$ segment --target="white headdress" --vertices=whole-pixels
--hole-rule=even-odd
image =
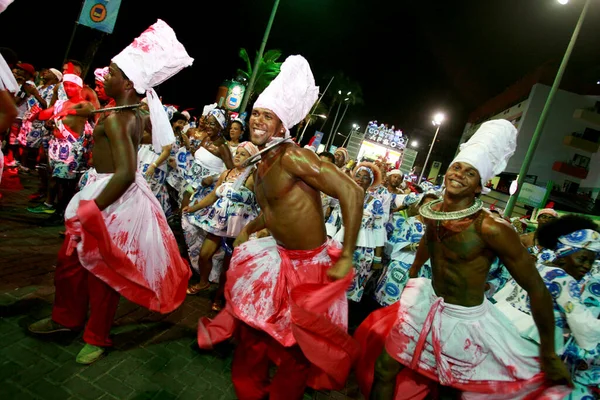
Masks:
[[[63,77],[63,74],[58,70],[54,68],[49,68],[49,71],[53,73],[59,81],[62,81]]]
[[[212,103],[214,104],[205,105],[203,108],[202,116],[206,116],[213,110],[217,108],[217,103]]]
[[[0,13],[4,11],[14,0],[0,0]]]
[[[489,192],[485,185],[491,178],[503,172],[507,165],[508,161],[515,151],[516,147],[517,130],[511,122],[502,119],[488,121],[482,124],[472,137],[465,143],[460,146],[460,151],[451,164],[458,162],[463,162],[469,164],[477,169],[481,178],[481,185],[484,193]]]
[[[184,68],[192,65],[193,60],[188,54],[184,47],[178,40],[172,28],[163,21],[159,19],[112,60],[134,84],[135,90],[140,94],[146,94],[152,126],[152,143],[155,148],[159,149],[174,142],[175,138],[166,112],[157,94],[153,88],[176,74]]]
[[[0,90],[6,90],[12,93],[16,93],[19,90],[19,86],[10,68],[0,53]]]
[[[0,54],[0,90],[6,90],[12,93],[17,93],[19,86],[10,68],[2,56]],[[11,4],[13,0],[0,0],[0,13],[2,12]]]
[[[279,118],[286,129],[285,138],[290,136],[289,129],[304,119],[314,104],[318,97],[319,89],[315,84],[314,76],[306,59],[298,54],[287,58],[281,66],[281,69],[279,74],[260,95],[254,104],[254,108],[264,108],[273,111]]]
[[[63,75],[63,82],[69,82],[74,84],[81,88],[83,88],[83,82],[82,78],[74,74],[71,74],[67,73]]]

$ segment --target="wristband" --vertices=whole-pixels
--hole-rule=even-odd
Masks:
[[[158,164],[157,166],[156,162],[153,162],[152,165],[156,168],[158,168]]]
[[[374,256],[373,259],[373,263],[380,263],[382,262],[382,258],[377,256]]]

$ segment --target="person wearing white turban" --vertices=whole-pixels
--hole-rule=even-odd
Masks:
[[[160,206],[140,172],[136,173],[136,150],[142,136],[143,122],[140,110],[136,110],[142,94],[148,95],[153,129],[153,143],[160,146],[172,143],[173,134],[164,110],[152,88],[191,64],[192,60],[167,24],[159,20],[112,60],[104,82],[106,91],[123,109],[110,114],[96,126],[94,160],[97,172],[89,176],[87,184],[70,202],[65,213],[66,238],[59,254],[55,275],[56,291],[52,316],[32,324],[29,328],[32,333],[43,334],[84,328],[83,339],[86,344],[76,357],[77,363],[90,364],[102,357],[111,342],[109,335],[121,294],[131,301],[156,312],[170,313],[185,300],[187,283],[191,273],[187,264],[180,256],[177,243]]]
[[[441,200],[434,200],[420,207],[419,212],[423,219],[426,233],[421,240],[399,301],[389,307],[373,312],[356,332],[354,337],[364,349],[357,363],[357,377],[365,398],[392,398],[394,391],[401,390],[404,398],[424,398],[431,388],[425,381],[432,381],[461,390],[464,398],[479,398],[487,395],[497,399],[540,398],[547,396],[546,389],[564,397],[571,390],[566,386],[545,386],[544,379],[554,385],[569,382],[569,372],[555,351],[552,299],[535,267],[535,261],[521,244],[517,234],[509,223],[482,209],[482,201],[477,198],[492,177],[503,171],[516,147],[517,129],[507,120],[495,120],[484,123],[468,142],[462,145],[460,152],[450,166],[445,176],[446,189]],[[541,340],[539,345],[524,339],[517,330],[485,297],[485,284],[494,258],[500,258],[517,283],[527,290]],[[432,279],[419,277],[420,269],[431,258]],[[418,374],[429,379],[416,380]]]
[[[357,350],[347,332],[347,308],[346,291],[352,279],[352,259],[363,212],[364,192],[331,162],[319,160],[318,155],[291,142],[290,131],[297,123],[305,118],[318,97],[318,90],[309,64],[301,55],[286,58],[279,74],[256,100],[248,123],[251,141],[262,151],[249,160],[249,164],[258,160],[254,191],[262,213],[240,231],[236,241],[225,288],[226,307],[212,322],[204,319],[199,324],[198,341],[200,348],[209,348],[235,334],[240,340],[235,352],[232,379],[238,399],[269,398],[302,399],[306,385],[320,389],[332,389],[344,386]],[[339,199],[345,224],[344,246],[326,237],[320,191]],[[279,360],[277,374],[270,380],[268,370],[261,367],[270,360]],[[249,235],[267,228],[272,236],[248,241]]]
[[[566,399],[595,399],[594,393],[600,385],[600,366],[598,362],[600,351],[600,306],[600,276],[598,272],[598,260],[600,256],[600,235],[598,225],[591,219],[577,215],[566,215],[545,224],[538,229],[538,237],[540,244],[544,249],[538,256],[537,269],[553,299],[557,348],[573,374],[574,390]],[[526,291],[514,282],[505,288],[494,297],[498,309],[517,326],[521,335],[539,344],[539,334],[532,316],[530,297]]]

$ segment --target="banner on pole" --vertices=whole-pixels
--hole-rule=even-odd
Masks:
[[[311,139],[309,143],[309,145],[313,146],[315,149],[319,149],[318,148],[321,143],[322,139],[324,135],[323,132],[316,131],[314,135]]]
[[[121,2],[121,0],[85,0],[78,22],[79,24],[110,34],[112,33],[116,22]]]

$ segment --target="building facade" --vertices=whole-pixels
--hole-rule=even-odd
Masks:
[[[538,186],[545,186],[551,180],[554,185],[554,192],[575,195],[596,200],[600,193],[600,96],[583,95],[560,89],[556,94],[540,139],[525,180]],[[526,154],[534,132],[550,90],[550,86],[540,83],[536,83],[531,86],[530,91],[510,106],[493,115],[468,122],[459,143],[465,143],[483,122],[494,119],[507,119],[515,125],[519,132],[516,152],[510,160],[504,174],[509,179],[518,174]]]

